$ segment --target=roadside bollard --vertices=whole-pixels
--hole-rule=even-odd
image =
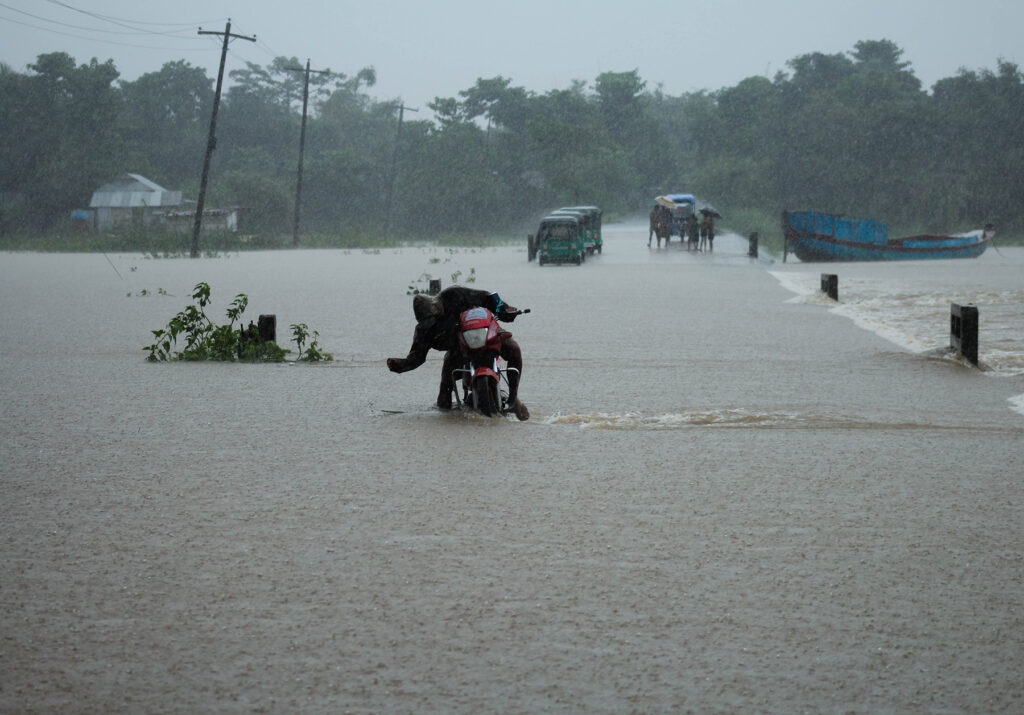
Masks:
[[[441,290],[441,279],[430,279],[429,283],[428,292],[429,295],[437,295]]]
[[[821,274],[821,291],[825,293],[833,300],[838,301],[838,276],[835,274]]]
[[[950,334],[950,346],[961,354],[966,359],[974,365],[978,366],[978,310],[976,306],[970,305],[961,305],[953,303],[951,307]]]
[[[276,315],[272,314],[260,314],[258,320],[258,332],[260,341],[264,343],[271,342],[276,342]]]
[[[748,238],[748,257],[754,258],[758,258],[758,244],[759,236],[758,232],[752,232]]]

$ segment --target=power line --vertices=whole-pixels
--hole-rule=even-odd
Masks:
[[[196,22],[186,23],[182,22],[168,23],[160,23],[131,20],[104,15],[80,9],[60,0],[47,0],[52,4],[119,26],[134,30],[141,29],[132,25],[168,26],[175,27],[185,27],[203,24],[202,22]],[[149,31],[153,34],[167,34],[154,31]],[[207,23],[221,20],[207,20]]]
[[[245,63],[250,64],[258,65],[258,62],[253,62],[246,58],[246,56],[242,53],[233,48],[229,48],[228,53],[232,57]],[[274,57],[271,55],[272,59]]]
[[[130,32],[126,31],[112,30],[105,30],[97,28],[85,27],[55,20],[38,15],[33,14],[6,4],[7,3],[0,3],[0,7],[4,8],[41,21],[78,30],[89,32],[97,32],[107,34],[133,35],[156,34],[160,34],[178,37],[184,37],[181,35],[176,35],[172,33],[154,33],[148,30],[143,30],[137,29]],[[184,32],[186,26],[182,26],[182,30],[179,32]]]
[[[227,53],[234,59],[246,64],[258,65],[260,63],[254,62],[247,58],[245,54],[229,46]],[[219,51],[221,46],[221,42],[211,38],[211,49],[214,45]],[[259,47],[259,41],[254,42],[254,46],[268,53],[273,59],[274,55],[270,55],[269,51],[263,48]]]
[[[78,25],[48,18],[30,13],[0,2],[0,7],[22,14],[40,21],[89,33],[98,33],[118,35],[155,35],[191,41],[197,39],[192,35],[180,34],[197,25],[205,24],[200,22],[182,23],[147,22],[115,17],[81,9],[61,0],[48,0],[52,5],[121,27],[126,30],[108,30]],[[182,47],[161,47],[113,40],[72,33],[0,16],[0,20],[42,31],[67,37],[111,45],[159,50],[186,52],[195,49]],[[273,60],[280,56],[265,42],[261,40],[255,43],[259,50]],[[151,30],[137,25],[183,28],[168,32]],[[233,49],[229,49],[230,54],[245,63],[258,65]]]
[[[169,51],[191,51],[197,49],[193,46],[188,48],[180,47],[161,47],[150,45],[146,45],[135,43],[130,43],[75,34],[40,26],[6,17],[0,16],[0,20],[30,28],[59,35],[93,42],[120,46]],[[182,37],[177,39],[186,40],[190,38]]]

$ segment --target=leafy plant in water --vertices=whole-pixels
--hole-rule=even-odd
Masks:
[[[310,331],[308,327],[305,323],[299,323],[290,325],[293,335],[293,341],[297,344],[299,355],[298,360],[312,362],[333,360],[333,356],[329,353],[322,352],[319,348],[318,340],[319,336],[318,331]],[[309,347],[303,352],[303,346],[308,338],[312,338]]]
[[[148,289],[143,288],[133,295],[139,297],[143,297],[152,295],[153,293]],[[165,289],[161,288],[157,288],[156,294],[164,296],[171,296]],[[133,294],[130,290],[127,294],[127,297],[132,297]]]
[[[228,325],[216,325],[204,312],[210,301],[210,286],[202,281],[194,287],[192,297],[194,304],[188,306],[173,317],[165,328],[151,331],[155,341],[142,349],[149,351],[147,359],[151,361],[183,360],[258,361],[282,362],[287,351],[273,342],[261,342],[254,326],[250,322],[250,330],[242,329],[240,325],[241,317],[247,307],[248,299],[245,294],[238,294],[227,310]],[[174,351],[180,338],[184,343],[184,348],[179,351]],[[239,328],[234,327],[237,320]]]
[[[429,294],[429,288],[417,288],[414,284],[410,284],[407,289],[407,295]],[[432,275],[427,273],[422,273],[420,277],[416,279],[416,283],[424,283],[429,284],[432,279]]]

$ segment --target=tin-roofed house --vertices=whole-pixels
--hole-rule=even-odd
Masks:
[[[139,174],[126,173],[95,191],[90,202],[90,208],[93,212],[94,229],[103,231],[124,224],[140,226],[150,224],[155,220],[162,220],[162,216],[157,216],[170,207],[182,207],[182,191],[169,191]]]

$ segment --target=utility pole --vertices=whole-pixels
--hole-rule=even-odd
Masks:
[[[199,239],[205,202],[205,197],[208,180],[211,157],[216,144],[216,138],[215,131],[227,51],[230,38],[237,38],[255,42],[256,38],[234,34],[230,33],[231,23],[229,19],[223,32],[211,31],[204,31],[200,26],[198,34],[203,35],[224,35],[223,43],[213,107],[212,111],[207,145],[201,177],[201,181],[195,218],[191,251],[191,258],[199,257]]]
[[[386,235],[389,229],[393,191],[397,170],[397,165],[400,146],[400,139],[404,110],[415,112],[419,109],[405,107],[401,100],[399,102],[399,114],[395,146],[392,164],[388,191],[386,201],[385,217],[383,229]]]
[[[288,67],[289,71],[305,72],[305,78],[303,94],[302,121],[301,125],[299,154],[293,230],[293,246],[298,246],[303,170],[303,160],[305,139],[310,73],[329,74],[331,70],[311,70],[308,58],[305,69]]]

